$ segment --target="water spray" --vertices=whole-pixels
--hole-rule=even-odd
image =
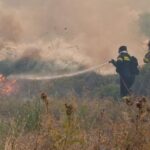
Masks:
[[[104,63],[90,68],[83,70],[72,73],[64,74],[60,75],[48,76],[43,76],[29,75],[11,75],[7,78],[11,79],[15,79],[20,80],[18,79],[22,80],[20,79],[24,80],[22,79],[27,80],[52,80],[64,78],[72,77],[84,74],[98,69],[103,67],[108,64],[108,61]]]

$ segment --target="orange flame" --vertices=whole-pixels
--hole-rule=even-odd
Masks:
[[[8,80],[4,75],[0,74],[0,88],[1,86],[0,93],[2,95],[9,95],[13,94],[16,90],[16,83],[17,85],[16,80]]]
[[[0,75],[0,82],[4,82],[6,79],[6,77],[1,74]]]

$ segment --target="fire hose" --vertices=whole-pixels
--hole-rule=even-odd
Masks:
[[[100,64],[96,66],[86,69],[72,73],[64,74],[60,75],[48,76],[42,76],[28,75],[12,75],[7,78],[12,79],[19,79],[34,80],[52,80],[56,79],[65,78],[72,77],[84,74],[98,69],[103,67],[109,63],[108,61],[102,64]]]

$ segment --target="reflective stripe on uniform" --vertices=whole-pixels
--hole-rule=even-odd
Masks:
[[[125,56],[123,57],[124,61],[130,61],[130,58],[127,56]]]
[[[124,60],[120,57],[118,57],[117,59],[118,61],[122,61]]]

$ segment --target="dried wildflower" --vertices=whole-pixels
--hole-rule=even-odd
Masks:
[[[41,98],[43,101],[45,105],[47,113],[48,113],[48,109],[49,105],[48,97],[46,93],[41,93]]]
[[[142,109],[142,105],[143,107],[142,102],[141,100],[136,103],[136,106],[138,109]]]
[[[71,116],[73,112],[73,107],[70,103],[70,105],[66,104],[65,103],[66,111],[67,116]]]
[[[46,93],[41,93],[41,99],[43,100],[47,99],[47,97]]]
[[[148,102],[146,101],[148,100],[144,97],[140,100],[144,103]]]
[[[100,114],[101,118],[104,118],[105,110],[103,108]]]
[[[134,105],[132,104],[134,103],[130,100],[132,99],[126,98],[125,100],[127,105],[130,106]]]
[[[73,122],[73,115],[74,109],[72,105],[70,104],[71,105],[65,104],[66,112],[67,117],[68,121],[68,126],[70,127]]]
[[[147,112],[150,113],[150,107],[147,107]]]

